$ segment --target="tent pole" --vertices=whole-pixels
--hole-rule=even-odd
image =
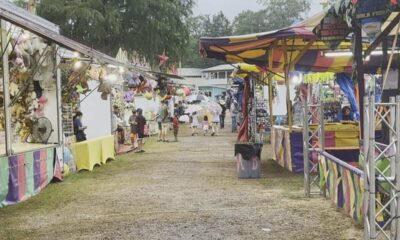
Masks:
[[[292,122],[291,117],[292,119],[291,108],[289,82],[289,70],[288,61],[286,39],[284,39],[282,40],[282,44],[284,59],[284,71],[286,90],[286,96],[287,114],[287,121],[289,129],[289,132],[291,132],[292,128]]]
[[[268,88],[268,92],[269,90],[268,97],[269,104],[270,116],[270,122],[271,132],[274,124],[273,113],[273,83],[273,79],[271,75],[272,74],[268,74],[268,83],[269,81]]]
[[[360,136],[362,140],[364,138],[363,134],[364,134],[362,130],[364,125],[364,98],[365,94],[364,73],[364,69],[362,55],[363,57],[362,40],[362,36],[361,27],[356,24],[355,23],[354,38],[354,60],[356,64],[356,73],[359,92],[358,101],[359,101],[360,117]]]
[[[61,147],[62,151],[62,154],[64,151],[64,146],[63,127],[62,107],[62,93],[61,70],[60,68],[57,68],[56,73],[56,89],[57,105],[58,129],[58,143]],[[58,53],[59,49],[57,45],[56,50],[56,61],[57,67],[61,61],[61,57]]]
[[[6,29],[6,21],[0,19],[1,25],[1,42],[3,54],[3,59],[2,57],[3,65],[3,81],[4,113],[4,119],[5,123],[4,126],[6,138],[6,152],[7,156],[12,155],[12,145],[11,130],[12,132],[11,125],[11,110],[10,101],[11,103],[9,88],[9,55],[7,51],[8,43],[8,37]]]

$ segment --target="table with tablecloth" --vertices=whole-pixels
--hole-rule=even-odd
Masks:
[[[114,161],[115,157],[114,140],[114,135],[109,135],[111,136],[106,136],[88,140],[83,142],[75,143],[71,145],[71,149],[74,156],[76,162],[77,170],[87,170],[92,171],[95,165],[105,164],[107,160],[113,159]]]

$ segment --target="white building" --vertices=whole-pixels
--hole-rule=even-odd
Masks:
[[[229,82],[230,76],[235,69],[235,65],[225,64],[205,69],[193,68],[182,68],[178,69],[178,75],[186,78],[181,82],[184,84],[195,86],[196,91],[201,92],[213,98],[221,94],[226,91],[229,87]]]

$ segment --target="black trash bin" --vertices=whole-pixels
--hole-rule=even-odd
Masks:
[[[262,144],[243,144],[239,143],[235,145],[235,155],[237,159],[237,169],[238,177],[246,179],[253,178],[261,178],[261,156]]]

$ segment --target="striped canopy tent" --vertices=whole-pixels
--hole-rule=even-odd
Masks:
[[[243,62],[265,68],[271,71],[283,73],[292,70],[307,72],[352,72],[352,56],[346,56],[328,57],[323,53],[333,51],[327,46],[325,42],[321,41],[314,35],[313,30],[321,21],[325,14],[321,13],[290,27],[268,32],[248,35],[215,38],[205,37],[201,38],[200,43],[200,51],[202,55],[208,58],[213,58],[234,63]],[[347,41],[343,41],[335,50],[349,50],[352,44]]]

